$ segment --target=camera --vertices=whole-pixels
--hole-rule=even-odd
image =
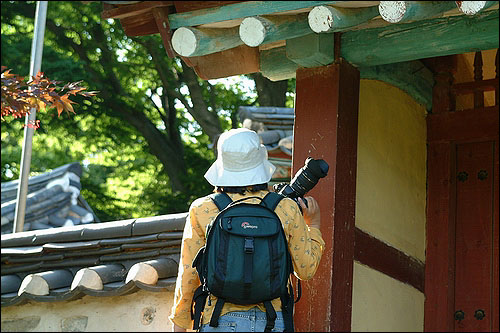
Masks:
[[[298,203],[298,199],[300,196],[307,206],[307,201],[303,198],[305,194],[315,186],[319,180],[327,175],[329,166],[323,159],[315,159],[308,157],[305,161],[304,165],[296,174],[289,184],[284,183],[274,184],[273,189],[278,193],[294,200]]]

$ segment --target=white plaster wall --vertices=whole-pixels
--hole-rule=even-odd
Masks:
[[[424,326],[424,295],[419,291],[411,286],[407,285],[359,263],[355,261],[354,266],[352,314],[352,323],[351,328],[352,332],[423,332]]]
[[[85,296],[78,300],[63,302],[37,302],[31,301],[27,304],[5,307],[1,307],[1,332],[103,332],[145,332],[149,331],[164,332],[172,331],[172,323],[168,320],[173,302],[173,291],[163,292],[152,292],[140,290],[135,293],[124,296],[105,297]]]

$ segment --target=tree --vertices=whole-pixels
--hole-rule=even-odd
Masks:
[[[34,150],[32,166],[42,173],[43,168],[56,167],[68,159],[88,160],[90,164],[84,166],[89,176],[82,178],[82,193],[103,220],[187,211],[190,202],[196,197],[210,192],[212,187],[203,179],[203,174],[215,157],[209,145],[219,133],[231,127],[239,127],[236,116],[239,105],[258,105],[260,101],[253,95],[249,97],[238,84],[228,88],[215,81],[203,81],[179,59],[168,58],[159,35],[135,37],[131,38],[125,35],[118,21],[100,19],[102,7],[99,2],[86,3],[58,1],[49,3],[48,8],[42,69],[50,77],[65,82],[83,81],[89,85],[89,90],[100,91],[90,104],[77,95],[74,100],[81,105],[81,111],[70,119],[65,117],[53,121],[50,115],[44,114],[35,145],[49,144],[52,150],[39,154]],[[2,32],[2,63],[21,75],[29,67],[26,62],[35,9],[35,2],[1,2]],[[8,171],[15,175],[17,166],[14,157],[19,147],[16,125],[12,122],[5,122],[2,127],[2,176],[4,180]],[[49,129],[52,136],[45,136]]]

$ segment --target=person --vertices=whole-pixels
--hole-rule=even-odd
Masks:
[[[245,128],[238,128],[222,133],[217,143],[217,158],[205,174],[206,180],[214,187],[214,191],[226,192],[233,201],[248,196],[257,196],[263,198],[269,191],[268,184],[276,168],[268,161],[267,150],[261,143],[260,138],[256,132]],[[191,316],[191,307],[194,291],[200,284],[196,269],[192,267],[192,262],[200,248],[205,245],[207,227],[219,212],[215,204],[209,197],[205,196],[195,200],[190,206],[183,234],[180,261],[174,296],[174,302],[169,320],[173,323],[174,331],[183,331],[194,328]],[[306,196],[307,207],[301,198],[297,199],[303,212],[294,200],[287,198],[282,199],[275,210],[283,225],[296,276],[303,281],[313,277],[320,262],[325,243],[320,232],[320,212],[318,203],[312,196]],[[200,332],[219,331],[264,331],[266,323],[264,304],[244,305],[225,303],[220,316],[218,327],[208,326],[216,303],[216,296],[210,295],[210,300],[205,304]],[[271,302],[277,313],[274,331],[284,331],[284,324],[281,310],[281,300],[277,298]],[[260,203],[259,198],[248,199],[248,203]]]

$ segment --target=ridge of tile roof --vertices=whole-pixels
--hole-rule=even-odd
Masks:
[[[26,208],[23,231],[44,229],[56,227],[67,226],[97,222],[101,222],[80,193],[82,187],[80,181],[82,174],[82,167],[78,162],[74,162],[63,165],[48,172],[35,176],[30,177],[28,181],[28,192],[26,200]],[[1,183],[1,234],[12,233],[15,216],[15,209],[17,202],[17,193],[19,185],[19,179],[12,181]]]
[[[295,116],[293,108],[279,107],[266,107],[240,106],[238,109],[238,116],[243,127],[251,129],[257,132],[269,153],[284,152],[291,160],[293,141],[293,129]]]
[[[1,307],[22,304],[29,300],[43,302],[54,302],[78,299],[86,295],[105,297],[130,294],[140,289],[157,292],[173,290],[177,274],[183,230],[188,212],[151,217],[38,230],[1,235]]]

